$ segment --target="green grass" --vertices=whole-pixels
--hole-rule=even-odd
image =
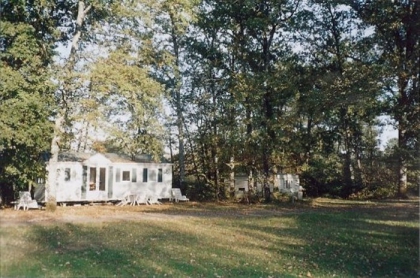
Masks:
[[[283,208],[275,206],[227,206],[223,209],[213,205],[176,205],[173,210],[160,210],[159,213],[171,216],[166,218],[108,222],[76,223],[62,223],[57,221],[47,225],[10,225],[0,228],[0,255],[1,277],[309,277],[417,277],[419,262],[419,229],[418,206],[408,211],[398,207],[350,204],[343,208],[346,203],[334,203],[322,208],[285,207],[285,212],[281,213]]]

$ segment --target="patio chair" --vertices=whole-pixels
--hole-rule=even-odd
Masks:
[[[150,195],[148,198],[148,203],[151,205],[155,204],[159,205],[163,204],[157,199],[159,198],[155,195]]]
[[[145,194],[141,192],[137,192],[135,196],[135,198],[134,203],[138,205],[143,204],[149,205],[148,204],[148,198]]]
[[[27,210],[33,208],[38,209],[39,207],[37,201],[32,199],[29,191],[22,191],[20,192],[19,193],[19,198],[15,203],[15,210],[19,210],[21,207],[23,210]]]
[[[130,205],[132,202],[131,197],[130,199],[131,193],[129,192],[125,192],[123,196],[119,203],[117,203],[117,206],[121,206]]]
[[[172,197],[171,196],[170,200],[174,199],[176,203],[177,202],[182,201],[187,201],[188,203],[189,199],[184,195],[182,195],[181,190],[178,188],[173,188],[171,189]]]

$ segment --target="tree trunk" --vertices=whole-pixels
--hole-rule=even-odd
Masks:
[[[179,142],[179,185],[181,189],[185,178],[185,168],[184,133],[184,125],[182,103],[181,92],[182,82],[179,69],[179,62],[180,58],[178,37],[179,33],[179,30],[177,30],[177,24],[176,20],[175,11],[173,11],[173,7],[169,7],[168,11],[171,23],[171,35],[175,61],[174,70],[174,86],[173,90],[175,101],[175,109],[177,117],[178,138]]]
[[[194,148],[192,144],[191,136],[187,126],[184,120],[184,132],[186,139],[189,144],[188,144],[191,151],[191,159],[193,166],[194,171],[193,171],[196,175],[198,181],[199,179],[199,172],[197,162],[196,153],[193,151],[192,151]],[[185,149],[184,147],[184,151],[185,153]]]
[[[398,167],[398,186],[397,195],[400,197],[406,197],[407,191],[407,173],[408,139],[407,131],[408,131],[410,124],[407,118],[408,110],[410,106],[409,93],[407,92],[408,88],[409,81],[405,74],[401,74],[398,78],[399,93],[398,100],[397,109],[397,113],[396,118],[398,122],[398,148],[399,152]]]
[[[352,133],[350,129],[350,121],[348,113],[348,108],[342,105],[339,112],[340,114],[340,131],[343,138],[344,149],[343,162],[343,172],[342,170],[343,187],[341,193],[342,197],[347,197],[353,193],[353,189],[352,170],[351,168],[352,164],[352,151],[351,147]],[[339,153],[342,150],[338,149]]]
[[[182,116],[182,112],[180,106],[180,101],[177,101],[177,118],[178,116],[177,123],[178,130],[179,150],[179,186],[182,188],[185,177],[185,163],[184,142],[184,133]]]
[[[64,117],[62,114],[57,117],[55,121],[54,134],[51,145],[51,157],[48,163],[47,168],[47,175],[45,187],[46,189],[45,196],[45,200],[47,203],[47,207],[52,208],[56,206],[56,198],[57,176],[57,166],[58,158],[60,147],[59,148],[63,127]]]
[[[60,104],[59,103],[60,109],[55,121],[54,135],[51,144],[51,157],[48,163],[47,170],[47,175],[45,189],[46,187],[45,199],[47,203],[47,207],[56,207],[57,170],[58,154],[59,156],[61,135],[64,129],[64,120],[68,111],[67,103],[66,102],[67,98],[65,90],[66,86],[69,81],[65,81]],[[71,72],[76,64],[76,54],[81,36],[83,24],[86,14],[91,10],[91,6],[86,7],[84,1],[78,1],[78,12],[76,22],[76,29],[72,40],[70,54],[66,64],[64,66],[63,70],[67,72]]]
[[[214,179],[216,190],[216,200],[219,201],[220,199],[221,194],[220,190],[221,191],[219,179],[219,175],[218,160],[217,152],[216,151],[212,151],[213,154],[214,152],[213,158],[214,156]]]
[[[399,124],[398,131],[398,147],[400,151],[398,162],[398,191],[397,193],[399,197],[406,197],[407,191],[407,165],[405,156],[406,142],[405,132],[405,128],[403,124]]]
[[[252,107],[249,105],[250,101],[250,97],[247,96],[245,101],[246,117],[246,135],[248,139],[253,137],[252,136],[253,127],[252,122]],[[247,160],[248,174],[248,194],[253,191],[253,183],[252,179],[253,175],[254,158],[253,156],[249,156]],[[251,151],[254,145],[252,141],[247,141],[251,143],[249,145],[248,143],[248,148],[247,152],[252,155],[253,151]]]
[[[235,161],[234,156],[231,156],[230,161],[230,163],[226,165],[228,165],[230,169],[230,173],[229,175],[230,179],[229,183],[231,184],[229,185],[230,191],[230,196],[232,199],[235,195]]]
[[[312,117],[310,116],[308,116],[307,123],[306,135],[307,137],[306,142],[306,146],[305,151],[306,149],[305,158],[305,162],[308,166],[310,161],[311,156],[312,144]]]

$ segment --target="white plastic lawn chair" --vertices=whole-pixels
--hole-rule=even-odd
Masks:
[[[151,195],[150,197],[149,195],[148,202],[151,205],[155,204],[159,205],[163,204],[157,199],[159,198],[155,195]]]
[[[39,208],[38,204],[36,200],[32,200],[31,196],[29,191],[22,191],[20,192],[19,193],[19,198],[16,203],[15,206],[15,210],[19,210],[21,207],[23,210],[27,210],[31,208],[35,208],[37,209]]]
[[[174,202],[184,201],[188,202],[190,200],[184,195],[182,195],[181,190],[178,188],[172,188],[171,191],[172,195],[171,200],[173,199],[176,201]]]
[[[134,203],[138,205],[143,204],[149,205],[148,204],[148,197],[143,193],[139,192],[135,195],[135,199]]]
[[[126,192],[123,196],[119,203],[118,202],[117,206],[122,206],[129,205],[133,202],[132,201],[130,197],[132,194],[130,192]]]

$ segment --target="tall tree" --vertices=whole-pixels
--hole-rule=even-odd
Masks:
[[[56,185],[57,181],[56,176],[56,164],[58,161],[58,156],[62,142],[66,121],[69,114],[69,106],[72,102],[72,94],[76,89],[72,86],[74,78],[73,72],[76,66],[78,56],[77,56],[83,31],[86,30],[86,17],[93,7],[93,3],[87,3],[84,1],[68,2],[68,6],[64,6],[60,12],[62,15],[63,19],[67,19],[74,26],[64,33],[63,36],[71,40],[70,49],[70,53],[68,57],[64,62],[59,71],[58,80],[59,84],[56,96],[57,108],[56,112],[53,136],[50,149],[51,157],[48,164],[47,173],[48,173],[45,186],[46,190],[46,195],[47,207],[54,208],[56,204]]]
[[[46,1],[40,3],[7,1],[0,1],[0,61],[1,65],[0,82],[0,183],[5,186],[15,185],[20,189],[25,189],[35,181],[37,177],[42,177],[43,161],[41,154],[46,151],[46,143],[50,138],[52,126],[49,119],[52,114],[53,103],[52,99],[54,87],[51,81],[51,73],[49,65],[54,55],[54,43],[57,38],[55,31],[57,20],[54,13],[55,7],[53,3]]]
[[[283,33],[299,2],[300,1],[204,1],[197,24],[192,27],[190,55],[191,72],[194,90],[190,96],[190,105],[195,109],[189,118],[197,123],[199,134],[197,141],[203,147],[201,152],[203,157],[207,157],[208,169],[215,169],[203,172],[213,173],[209,177],[221,176],[226,173],[217,174],[217,170],[227,171],[231,177],[234,165],[240,165],[239,171],[246,169],[250,176],[256,170],[268,176],[274,164],[273,155],[280,131],[276,126],[290,95],[288,89],[283,90],[287,82],[281,64],[286,61],[290,53]],[[214,163],[217,157],[219,163]]]
[[[351,1],[352,7],[363,21],[374,28],[372,35],[373,45],[377,50],[381,64],[384,68],[383,76],[384,92],[384,98],[389,101],[390,114],[397,124],[399,161],[398,174],[399,178],[398,187],[398,195],[405,196],[407,189],[407,167],[416,157],[419,146],[420,114],[420,88],[419,84],[420,74],[420,2],[415,0],[398,0],[396,1]]]
[[[264,176],[264,183],[266,185],[274,167],[273,158],[274,152],[280,131],[276,127],[278,121],[282,116],[283,109],[291,93],[285,87],[283,76],[283,65],[291,53],[289,46],[286,42],[284,35],[290,21],[299,6],[299,1],[242,1],[233,3],[229,12],[239,36],[240,52],[237,63],[246,69],[244,73],[248,70],[245,81],[251,89],[245,99],[245,107],[248,107],[249,115],[253,115],[252,125],[247,128],[249,134],[258,134],[253,145],[260,146],[260,153],[261,169]],[[268,199],[269,194],[265,194]]]
[[[133,157],[140,153],[153,155],[156,158],[160,158],[163,153],[163,126],[159,123],[162,118],[163,100],[164,96],[162,87],[150,77],[147,67],[138,63],[140,54],[128,44],[110,53],[108,57],[100,59],[96,61],[90,74],[90,102],[96,103],[96,107],[95,111],[99,112],[102,125],[101,130],[106,133],[107,140],[113,143],[112,145],[121,152]]]
[[[160,140],[154,112],[159,106],[161,95],[160,87],[148,77],[148,68],[141,63],[146,59],[138,53],[145,49],[143,40],[150,30],[150,20],[148,6],[142,1],[83,1],[63,2],[66,4],[60,11],[69,28],[62,29],[63,35],[69,47],[69,55],[62,60],[57,66],[57,77],[58,89],[56,93],[56,99],[58,108],[55,119],[55,130],[51,145],[51,152],[52,156],[49,163],[47,189],[48,203],[55,204],[56,171],[55,167],[58,157],[59,150],[65,148],[73,148],[70,143],[74,138],[74,128],[80,121],[79,113],[87,113],[81,124],[85,134],[77,140],[83,140],[85,149],[88,143],[88,133],[94,130],[98,134],[104,134],[108,132],[109,137],[102,140],[114,143],[112,147],[131,155],[141,152],[153,152],[157,156],[161,153]],[[149,134],[154,127],[156,134]],[[76,145],[81,146],[80,141]]]
[[[57,107],[55,115],[55,119],[54,134],[51,143],[51,157],[48,166],[48,177],[46,181],[46,192],[47,204],[55,205],[56,172],[56,164],[60,149],[67,148],[66,144],[69,140],[68,135],[72,132],[74,121],[73,117],[75,112],[79,111],[80,99],[86,96],[85,86],[89,83],[89,77],[84,76],[83,70],[89,61],[89,55],[85,56],[87,47],[100,47],[98,43],[100,38],[109,38],[102,32],[96,32],[103,30],[103,26],[109,26],[113,23],[119,23],[122,15],[126,16],[133,6],[138,9],[138,2],[125,1],[121,2],[105,1],[91,0],[93,1],[65,1],[59,2],[56,12],[60,17],[62,24],[59,28],[64,46],[68,47],[68,55],[61,58],[63,58],[56,66],[57,73],[55,77],[58,87],[55,96]],[[116,37],[111,37],[112,41]]]
[[[157,2],[156,26],[155,39],[154,45],[157,51],[156,57],[159,57],[155,64],[155,73],[158,80],[164,84],[169,95],[169,104],[175,115],[175,120],[178,134],[179,184],[181,187],[185,178],[185,150],[184,110],[185,102],[183,95],[184,86],[183,81],[183,72],[185,69],[183,57],[185,49],[184,47],[185,37],[189,25],[194,19],[196,6],[198,1],[194,0],[166,0]]]
[[[306,67],[313,68],[312,72],[313,86],[304,88],[309,91],[303,94],[306,100],[311,100],[310,95],[321,97],[315,101],[315,106],[322,106],[322,110],[316,111],[323,121],[319,123],[331,131],[331,138],[335,144],[336,154],[341,158],[342,170],[342,180],[343,186],[341,194],[347,196],[361,189],[363,166],[361,162],[361,151],[363,147],[363,138],[364,126],[373,124],[379,110],[374,108],[378,105],[378,97],[380,90],[378,85],[376,68],[369,63],[373,60],[373,54],[366,46],[366,35],[367,29],[366,25],[356,18],[350,7],[344,5],[339,1],[310,1],[307,7],[300,15],[299,33],[302,37],[299,41],[303,47],[301,53],[305,58]],[[306,110],[313,115],[314,108],[306,106]]]

